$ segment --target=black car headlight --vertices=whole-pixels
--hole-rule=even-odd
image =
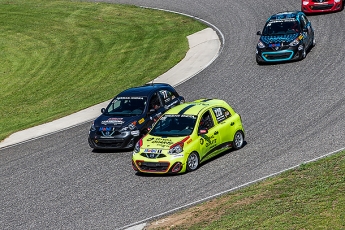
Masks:
[[[90,131],[96,131],[96,128],[93,122],[90,128]]]
[[[134,148],[133,153],[134,156],[135,154],[140,152],[140,148],[142,144],[142,139],[141,139],[135,144]]]
[[[138,128],[132,123],[131,122],[128,126],[124,127],[119,131],[121,132],[128,131],[132,131]]]
[[[138,128],[132,124],[131,124],[127,126],[122,128],[122,129],[119,131],[125,135],[127,133],[129,133],[134,136],[139,136],[140,134],[140,130],[136,129]]]

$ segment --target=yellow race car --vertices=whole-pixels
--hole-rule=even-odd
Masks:
[[[169,173],[174,174],[188,172],[196,170],[201,163],[231,148],[235,149],[239,149],[243,147],[245,134],[240,115],[235,112],[225,101],[217,99],[200,99],[195,101],[182,104],[175,107],[169,110],[159,118],[147,135],[138,141],[135,146],[132,158],[132,166],[135,171],[143,173],[159,173],[157,174]]]

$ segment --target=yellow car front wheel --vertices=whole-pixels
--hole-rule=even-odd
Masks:
[[[194,152],[193,152],[191,153],[190,153],[187,159],[187,163],[186,168],[187,166],[187,171],[189,172],[193,171],[197,169],[199,165],[199,161],[200,162],[198,153]]]

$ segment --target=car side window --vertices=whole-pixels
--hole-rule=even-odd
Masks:
[[[153,109],[156,110],[159,108],[160,108],[161,104],[160,99],[159,101],[159,97],[157,93],[156,93],[151,97],[149,105],[149,110]]]
[[[214,123],[211,115],[209,111],[205,112],[202,116],[200,120],[199,126],[199,130],[202,129],[207,129],[207,130],[213,127],[214,125]]]
[[[302,15],[301,18],[301,25],[302,29],[305,28],[306,28],[307,22],[306,18]]]
[[[217,108],[212,108],[212,110],[215,116],[218,123],[219,123],[225,120],[230,117],[231,117],[231,113],[226,109],[222,107],[215,107]]]
[[[109,105],[106,112],[108,113],[112,112],[121,111],[121,101],[116,99],[112,101]]]
[[[169,105],[175,97],[176,97],[174,93],[166,89],[162,90],[160,90],[159,93],[161,95],[161,99],[162,98],[165,105]]]

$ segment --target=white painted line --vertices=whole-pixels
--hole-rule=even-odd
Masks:
[[[306,161],[298,165],[293,166],[278,172],[270,174],[264,177],[254,180],[224,191],[205,198],[193,202],[179,207],[162,213],[131,224],[123,227],[120,229],[133,230],[131,229],[139,230],[138,228],[134,228],[134,227],[141,226],[146,226],[146,222],[147,222],[154,219],[158,219],[158,218],[172,213],[191,206],[207,201],[233,191],[264,180],[271,177],[278,175],[289,170],[294,169],[300,166],[300,165],[310,163],[329,156],[342,151],[345,150],[345,147],[326,154],[308,161]]]

